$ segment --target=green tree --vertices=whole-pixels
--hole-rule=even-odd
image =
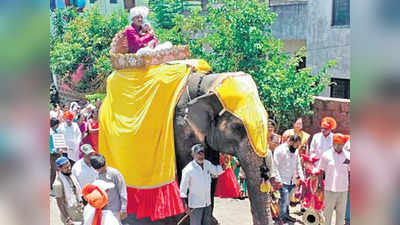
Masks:
[[[64,10],[58,10],[52,12],[51,19],[50,50],[50,68],[52,72],[65,81],[69,81],[72,73],[75,72],[80,64],[84,63],[84,75],[82,79],[74,88],[78,91],[85,93],[92,93],[102,87],[105,77],[112,72],[112,68],[109,53],[111,41],[115,34],[129,24],[128,14],[123,9],[108,16],[100,13],[97,7],[94,7],[81,13],[76,12],[72,6]]]
[[[173,20],[174,25],[170,30],[156,24],[156,33],[161,41],[170,41],[176,44],[186,44],[190,46],[193,57],[206,59],[211,65],[214,72],[243,71],[252,75],[257,85],[259,93],[265,107],[268,111],[270,116],[276,120],[280,131],[289,128],[296,117],[312,114],[311,105],[314,100],[313,96],[319,95],[327,86],[330,81],[329,69],[335,65],[334,61],[327,62],[326,66],[316,74],[312,74],[309,68],[297,70],[301,57],[305,55],[305,49],[301,49],[294,57],[284,53],[282,42],[272,36],[270,27],[277,15],[268,8],[268,5],[257,0],[213,0],[208,5],[208,13],[203,16],[200,10],[193,10],[188,17],[178,14]],[[155,11],[156,16],[159,11]]]

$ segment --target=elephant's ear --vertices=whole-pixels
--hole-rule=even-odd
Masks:
[[[204,138],[215,124],[215,119],[218,115],[218,114],[223,108],[223,107],[215,93],[210,93],[198,97],[189,102],[188,105],[187,121],[192,128],[195,132],[201,142],[204,142]]]

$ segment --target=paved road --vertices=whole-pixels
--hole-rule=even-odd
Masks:
[[[243,200],[231,199],[225,199],[215,198],[215,204],[214,215],[220,223],[222,225],[251,225],[252,217],[250,211],[250,205],[248,199]],[[54,198],[50,197],[50,225],[63,225],[60,220],[59,215],[59,211]],[[301,220],[301,216],[294,214],[299,211],[299,207],[291,208],[290,210],[292,214],[291,215],[296,218]],[[300,223],[296,223],[292,225],[300,225]],[[133,224],[123,224],[126,225],[135,225]]]

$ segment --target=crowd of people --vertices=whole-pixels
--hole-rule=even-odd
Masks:
[[[71,225],[75,222],[82,222],[86,225],[99,224],[116,225],[120,224],[121,219],[127,218],[127,195],[125,182],[120,172],[114,168],[106,166],[105,158],[98,153],[98,139],[99,123],[98,116],[101,103],[101,99],[96,99],[95,104],[86,103],[81,106],[76,102],[70,103],[69,107],[55,103],[50,113],[50,181],[51,195],[56,198],[60,212],[61,220],[64,224]],[[57,146],[53,137],[57,134],[62,134],[65,143]]]
[[[336,127],[336,121],[329,116],[321,120],[321,131],[312,136],[303,130],[303,122],[301,118],[297,119],[293,124],[293,128],[286,131],[281,135],[275,133],[276,123],[270,119],[268,125],[268,143],[269,153],[266,160],[271,182],[270,198],[267,204],[272,216],[278,224],[298,221],[289,215],[289,207],[301,203],[301,214],[308,208],[312,207],[322,212],[327,224],[331,224],[332,213],[336,209],[336,225],[350,224],[349,176],[350,170],[350,143],[349,136],[332,132]],[[61,220],[68,225],[80,220],[86,224],[93,224],[85,221],[110,221],[106,224],[120,224],[121,219],[127,218],[127,193],[124,179],[118,170],[106,166],[104,157],[98,153],[98,135],[99,125],[98,116],[101,100],[97,99],[95,105],[87,103],[81,107],[78,103],[73,102],[67,107],[56,104],[50,112],[50,168],[51,194],[56,198],[61,214]],[[247,198],[246,176],[237,157],[226,154],[221,154],[220,165],[213,165],[204,158],[204,146],[199,144],[192,147],[192,153],[193,161],[184,168],[180,185],[181,196],[187,207],[191,209],[191,224],[207,224],[211,219],[211,201],[210,190],[211,179],[219,176],[215,196],[225,198]],[[63,134],[66,147],[54,147],[53,134]],[[307,190],[306,185],[316,181],[316,189],[312,192]],[[204,194],[199,196],[196,190]],[[192,190],[188,195],[187,189]]]
[[[272,199],[268,204],[278,224],[298,221],[289,215],[289,205],[294,206],[299,203],[301,204],[301,213],[305,212],[307,208],[311,208],[317,211],[321,211],[326,225],[331,223],[332,216],[334,209],[336,212],[336,225],[350,224],[350,201],[349,196],[350,158],[350,136],[332,132],[338,127],[335,119],[331,117],[326,117],[321,120],[320,127],[321,131],[313,135],[312,139],[310,140],[311,135],[307,133],[303,130],[303,122],[302,118],[298,118],[293,124],[293,128],[286,131],[281,135],[275,133],[276,122],[270,119],[268,125],[269,133],[268,137],[269,141],[269,149],[273,156],[273,164],[271,170],[277,170],[279,175],[274,178],[279,181],[280,185],[271,191]]]
[[[329,116],[321,120],[321,131],[312,136],[303,130],[303,120],[299,117],[293,124],[293,128],[285,131],[281,136],[275,132],[276,122],[270,119],[268,123],[268,153],[265,162],[268,174],[263,177],[268,177],[270,186],[263,182],[259,188],[270,195],[266,204],[277,224],[296,221],[289,213],[290,205],[301,204],[302,214],[310,207],[323,212],[325,223],[331,225],[332,212],[336,209],[336,225],[350,224],[349,176],[350,172],[350,143],[349,136],[334,132],[337,122]],[[123,176],[117,169],[106,166],[106,159],[98,153],[99,115],[101,100],[97,98],[95,104],[71,102],[68,106],[55,103],[50,113],[50,182],[51,194],[56,198],[63,223],[69,225],[80,222],[86,225],[118,225],[127,215],[127,191]],[[183,169],[180,185],[180,195],[190,212],[190,224],[211,224],[211,179],[219,177],[215,193],[217,197],[247,198],[246,176],[237,157],[224,154],[220,156],[220,165],[214,165],[205,158],[204,146],[198,144],[191,147],[193,161]],[[144,54],[171,45],[159,45],[150,24],[143,21],[149,12],[139,8],[133,8],[130,13],[132,24],[124,30],[127,40],[128,49],[130,53]],[[65,146],[57,147],[53,138],[57,134],[63,134]]]
[[[275,133],[276,122],[269,119],[269,133],[268,137],[269,153],[266,158],[265,163],[268,169],[268,175],[271,186],[262,192],[267,192],[270,197],[266,204],[276,224],[285,224],[289,222],[293,223],[299,221],[289,215],[289,206],[301,205],[301,214],[310,209],[315,210],[323,219],[319,220],[321,224],[332,224],[332,216],[334,209],[336,213],[336,225],[350,224],[349,178],[350,174],[350,136],[332,132],[336,127],[336,120],[330,117],[324,117],[321,122],[321,131],[313,135],[310,141],[311,135],[303,131],[303,121],[299,117],[294,123],[292,129],[286,130],[281,136]],[[190,209],[191,224],[210,224],[211,218],[211,201],[210,190],[212,177],[218,177],[218,181],[215,196],[223,198],[244,198],[246,193],[245,175],[237,158],[226,154],[220,154],[220,165],[213,165],[205,159],[204,146],[199,144],[192,147],[192,153],[193,161],[184,168],[180,185],[181,196],[185,203]],[[189,188],[192,193],[186,193]]]

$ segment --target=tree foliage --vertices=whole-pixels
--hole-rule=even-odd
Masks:
[[[74,73],[80,64],[84,63],[84,75],[82,79],[74,88],[81,92],[87,93],[96,91],[102,85],[105,78],[108,74],[112,72],[111,62],[109,58],[110,43],[115,34],[129,24],[128,14],[123,9],[110,15],[104,15],[100,13],[97,7],[87,9],[82,13],[78,13],[75,8],[71,7],[64,10],[55,10],[51,15],[50,52],[50,66],[51,72],[55,74],[60,78],[69,81],[72,73]]]
[[[211,64],[214,72],[243,71],[251,74],[257,85],[260,96],[264,105],[271,117],[277,121],[279,131],[290,127],[296,117],[312,114],[311,105],[314,100],[313,96],[319,95],[326,88],[330,81],[329,69],[335,65],[334,61],[327,62],[326,66],[319,72],[312,74],[310,68],[305,68],[301,70],[296,70],[302,58],[305,54],[305,49],[301,49],[295,56],[291,56],[284,52],[282,42],[272,36],[270,27],[277,15],[269,9],[267,3],[261,3],[257,0],[221,0],[219,1],[210,1],[207,14],[203,16],[200,10],[195,10],[187,17],[181,14],[176,15],[173,20],[174,26],[170,29],[165,29],[162,25],[156,24],[156,33],[161,41],[170,41],[176,44],[186,44],[190,46],[193,58],[204,58]],[[159,11],[154,11],[157,18]]]

